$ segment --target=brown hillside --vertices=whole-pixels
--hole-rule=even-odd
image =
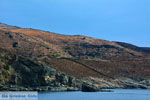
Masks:
[[[51,45],[51,49],[52,48],[58,51],[62,51],[59,53],[66,52],[68,57],[85,58],[83,59],[91,58],[95,58],[99,59],[99,58],[103,59],[103,58],[107,59],[110,57],[114,57],[127,56],[132,57],[133,55],[138,56],[140,56],[142,53],[134,51],[134,50],[121,46],[114,42],[107,41],[84,36],[69,36],[57,34],[49,32],[39,31],[41,30],[29,29],[22,29],[18,28],[20,29],[4,29],[2,30],[12,32],[16,34],[20,34],[20,33],[29,37],[31,37],[35,39],[32,41],[43,41],[41,43],[43,42],[43,44]],[[62,56],[61,53],[60,55]]]
[[[28,29],[20,28],[14,27],[16,28],[12,28],[9,26],[0,24],[0,48],[10,51],[19,55],[31,58],[41,62],[45,62],[46,63],[52,67],[57,69],[63,72],[66,72],[67,74],[75,76],[79,78],[91,76],[93,77],[106,78],[111,79],[119,77],[142,78],[150,78],[150,59],[149,55],[144,53],[145,52],[140,52],[131,48],[123,46],[115,42],[106,41],[106,40],[97,39],[85,36],[73,36],[57,34],[49,32],[41,31],[42,30]]]

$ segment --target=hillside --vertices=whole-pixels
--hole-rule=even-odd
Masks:
[[[146,47],[139,47],[128,43],[120,42],[115,42],[118,44],[126,48],[128,48],[138,52],[141,52],[146,54],[150,54],[150,48]]]
[[[143,54],[140,52],[138,52],[129,48],[123,47],[125,46],[118,45],[118,43],[102,40],[84,36],[69,36],[57,34],[49,32],[42,31],[33,29],[25,29],[19,28],[11,29],[13,28],[10,28],[6,29],[2,29],[1,33],[3,33],[2,41],[5,46],[5,41],[10,41],[10,44],[7,45],[7,47],[9,46],[10,47],[13,41],[15,44],[15,42],[19,44],[18,46],[19,51],[26,52],[28,55],[25,56],[36,56],[41,53],[41,56],[53,56],[70,58],[95,59],[107,59],[120,57],[124,56],[125,57],[129,57],[140,56]],[[20,49],[24,48],[22,49],[28,49],[27,53],[26,50],[20,50]],[[37,54],[33,54],[37,52],[39,53]],[[10,48],[12,49],[16,49],[17,48]],[[29,53],[28,51],[31,51],[29,55]],[[35,51],[33,53],[32,49],[33,50]],[[3,41],[3,38],[4,39],[6,40]]]
[[[20,27],[8,25],[6,24],[0,23],[0,29],[18,29]]]
[[[4,24],[0,24],[0,48],[7,51],[20,56],[23,57],[29,58],[40,63],[44,63],[48,66],[56,69],[59,71],[67,73],[67,74],[75,77],[81,79],[87,77],[92,77],[92,78],[94,82],[98,80],[99,79],[103,79],[113,83],[116,84],[113,80],[125,78],[140,82],[145,80],[149,80],[150,76],[150,58],[149,49],[147,48],[138,47],[130,44],[119,42],[114,42],[98,39],[93,38],[91,37],[75,35],[76,36],[58,34],[34,29],[29,29],[12,26]],[[97,83],[101,84],[101,82]]]

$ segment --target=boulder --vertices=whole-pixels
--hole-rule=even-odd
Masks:
[[[85,82],[83,82],[82,85],[82,91],[85,92],[96,92],[100,91],[99,87],[98,86],[91,83]]]
[[[68,84],[68,80],[69,80],[67,75],[64,73],[58,73],[56,76],[57,80],[62,84],[67,85]]]

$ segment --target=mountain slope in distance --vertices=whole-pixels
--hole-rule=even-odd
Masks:
[[[115,42],[118,44],[126,48],[128,48],[138,52],[141,52],[146,54],[150,54],[150,48],[146,47],[139,47],[128,43],[122,42]]]

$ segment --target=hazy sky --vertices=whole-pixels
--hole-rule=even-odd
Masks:
[[[8,24],[13,25],[29,28],[34,28],[53,32],[57,33],[73,35],[85,35],[112,41],[122,41],[135,44],[135,45],[142,46],[149,46],[150,48],[150,0],[0,0],[0,22]]]

